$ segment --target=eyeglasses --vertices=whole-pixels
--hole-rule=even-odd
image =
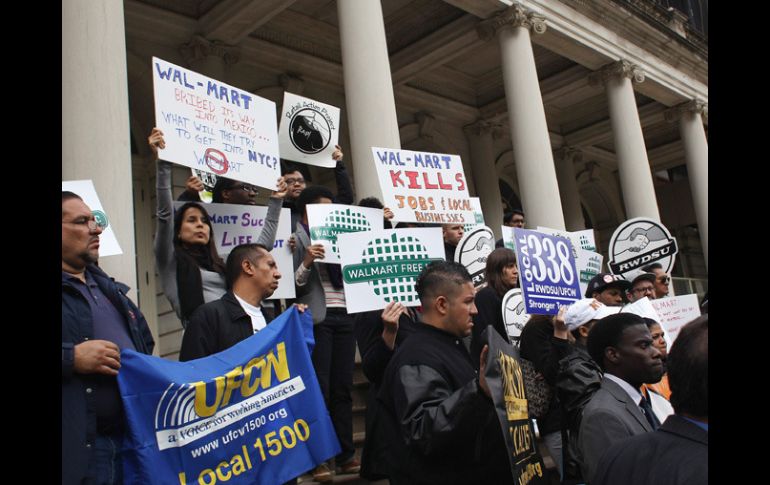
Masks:
[[[64,223],[73,224],[83,226],[87,226],[90,231],[94,231],[98,228],[103,229],[106,227],[101,224],[94,219],[78,218],[72,221],[61,221]]]
[[[632,290],[632,292],[637,293],[654,293],[654,287],[650,286],[651,287],[636,288]]]
[[[285,181],[287,185],[301,184],[305,184],[305,182],[304,178],[285,178],[284,181]]]
[[[667,285],[670,283],[671,279],[669,276],[661,276],[663,277],[659,277],[658,280],[659,282],[665,285]]]
[[[258,193],[258,188],[255,186],[247,184],[238,184],[240,185],[235,185],[230,188],[231,190],[234,189],[241,189],[247,192],[252,192],[256,194]]]

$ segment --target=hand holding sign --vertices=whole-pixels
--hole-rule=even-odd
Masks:
[[[153,158],[156,160],[159,159],[159,153],[158,149],[165,149],[166,146],[163,132],[159,128],[154,127],[149,135],[148,140],[149,146],[153,154]]]
[[[308,269],[312,263],[317,259],[324,259],[325,255],[325,250],[323,245],[319,244],[315,244],[307,247],[305,256],[303,264]]]

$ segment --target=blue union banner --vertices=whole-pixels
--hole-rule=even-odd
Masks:
[[[127,418],[126,453],[124,463],[124,479],[127,484],[280,484],[298,476],[340,452],[340,447],[321,394],[310,357],[313,344],[312,319],[308,311],[302,315],[293,306],[255,335],[218,354],[184,363],[169,361],[127,350],[121,353],[121,367],[118,380]]]

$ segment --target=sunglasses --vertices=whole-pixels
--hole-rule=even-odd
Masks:
[[[669,276],[661,276],[656,280],[665,285],[667,285],[670,283],[671,279]]]

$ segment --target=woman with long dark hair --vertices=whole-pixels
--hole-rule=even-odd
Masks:
[[[165,294],[184,327],[191,314],[198,306],[221,297],[226,291],[224,272],[225,268],[224,262],[217,252],[214,240],[214,231],[207,212],[203,205],[195,202],[189,202],[180,207],[175,214],[173,209],[171,176],[172,164],[158,159],[158,148],[166,148],[162,132],[155,127],[148,140],[157,161],[157,177],[156,181],[157,201],[157,224],[154,247],[157,267]]]
[[[518,286],[518,272],[516,256],[515,252],[507,248],[497,248],[489,254],[486,265],[485,274],[487,286],[477,292],[475,298],[475,304],[479,313],[473,318],[472,336],[470,353],[472,361],[478,364],[480,354],[485,342],[481,341],[481,334],[490,324],[507,342],[509,339],[502,315],[502,299],[509,290]]]

